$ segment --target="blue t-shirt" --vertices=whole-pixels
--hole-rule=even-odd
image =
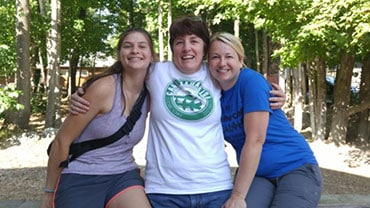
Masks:
[[[281,176],[305,164],[318,164],[311,149],[303,136],[294,129],[281,109],[275,110],[271,110],[269,101],[271,86],[261,74],[251,69],[243,69],[240,73],[239,77],[235,85],[231,89],[224,91],[221,99],[222,111],[222,123],[225,139],[233,146],[236,151],[238,163],[245,140],[245,136],[243,120],[244,114],[251,112],[262,111],[268,111],[270,114],[265,143],[264,142],[260,161],[256,175],[263,177],[272,178]]]

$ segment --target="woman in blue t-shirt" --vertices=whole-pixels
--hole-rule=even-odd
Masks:
[[[223,90],[221,99],[222,111],[222,123],[225,139],[233,146],[236,151],[239,167],[231,197],[225,204],[224,208],[235,207],[256,207],[260,208],[271,207],[295,208],[300,207],[317,207],[321,195],[322,185],[321,173],[313,153],[304,137],[293,128],[281,109],[271,110],[269,100],[271,87],[267,80],[259,73],[251,69],[243,68],[244,50],[239,39],[228,33],[217,33],[211,39],[208,61],[210,71]]]

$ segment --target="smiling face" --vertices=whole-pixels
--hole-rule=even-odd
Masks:
[[[173,50],[173,60],[178,69],[182,72],[186,74],[191,74],[197,72],[201,67],[204,55],[204,50],[205,44],[203,40],[199,37],[193,34],[187,35],[176,37],[174,41],[172,46]]]
[[[212,75],[218,82],[223,90],[227,90],[234,86],[238,78],[241,69],[243,65],[242,57],[237,54],[233,47],[226,43],[220,40],[211,41],[210,49],[208,53],[208,57],[209,69]]]
[[[172,52],[173,52],[173,61],[176,66],[182,73],[187,74],[191,74],[196,72],[200,70],[203,59],[206,54],[208,50],[209,42],[209,32],[206,24],[201,18],[188,16],[186,17],[181,17],[175,20],[171,25],[169,30],[170,34],[170,40],[169,40]]]
[[[124,38],[119,49],[119,54],[120,60],[124,69],[144,69],[146,70],[150,63],[153,59],[153,53],[150,42],[144,34],[140,32],[132,32],[127,35]]]

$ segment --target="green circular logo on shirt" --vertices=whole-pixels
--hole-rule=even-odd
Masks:
[[[165,95],[165,104],[168,110],[175,116],[181,119],[188,120],[200,120],[204,118],[208,117],[213,110],[214,102],[210,92],[202,87],[201,82],[192,80],[173,80],[167,87]]]

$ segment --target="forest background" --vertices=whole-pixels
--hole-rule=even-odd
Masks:
[[[262,73],[270,80],[279,82],[286,92],[287,102],[284,107],[291,116],[294,127],[299,131],[309,126],[311,135],[304,135],[310,140],[320,140],[338,145],[353,143],[369,148],[370,117],[370,1],[366,0],[193,0],[166,1],[162,0],[88,0],[82,1],[62,0],[1,0],[0,5],[0,110],[1,138],[18,131],[28,131],[31,116],[37,114],[44,116],[44,128],[59,128],[63,118],[61,104],[80,86],[83,69],[89,75],[96,73],[100,70],[97,60],[106,60],[110,57],[114,57],[114,48],[121,32],[132,27],[143,27],[152,34],[160,61],[171,60],[172,55],[168,45],[169,36],[168,29],[173,19],[186,15],[199,16],[208,23],[211,34],[220,31],[226,31],[234,34],[240,38],[246,50],[245,63],[250,67]],[[358,79],[358,86],[352,87],[353,79]],[[109,65],[107,60],[102,68]]]

